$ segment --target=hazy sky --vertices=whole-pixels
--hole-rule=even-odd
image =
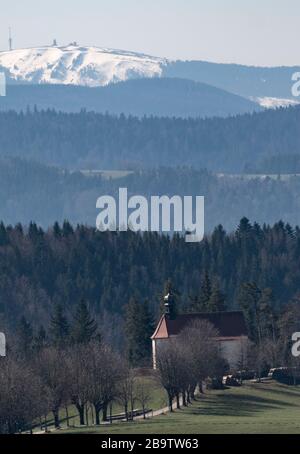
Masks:
[[[29,47],[50,44],[55,37],[60,45],[75,41],[82,45],[93,45],[137,51],[159,56],[182,59],[197,59],[222,62],[232,62],[261,65],[300,65],[300,0],[294,0],[106,0],[51,0],[47,1],[35,0],[0,0],[0,50],[8,49],[8,26],[11,25],[13,30],[14,47]]]

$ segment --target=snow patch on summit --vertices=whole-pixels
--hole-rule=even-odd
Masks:
[[[260,97],[258,98],[251,98],[252,100],[257,102],[260,106],[269,109],[273,109],[281,107],[285,107],[294,106],[300,104],[300,102],[292,99],[288,99],[269,97]]]
[[[83,47],[70,45],[63,47],[42,47],[27,49],[19,49],[11,51],[0,52],[0,69],[4,70],[10,78],[20,82],[26,82],[38,84],[46,83],[49,84],[67,84],[88,86],[92,87],[108,85],[110,83],[118,82],[127,80],[131,78],[148,77],[158,77],[162,75],[163,68],[167,63],[166,59],[130,52],[94,47]]]

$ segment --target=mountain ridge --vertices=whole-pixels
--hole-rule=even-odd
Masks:
[[[203,83],[188,80],[172,78],[143,78],[129,80],[101,87],[85,87],[69,85],[12,85],[7,87],[7,96],[0,101],[0,110],[15,110],[20,111],[28,108],[47,109],[53,109],[65,112],[78,112],[82,109],[102,113],[133,115],[139,117],[152,115],[161,117],[202,118],[217,116],[224,117],[262,110],[259,105],[247,99]]]
[[[102,86],[111,83],[139,77],[173,77],[193,80],[209,84],[246,97],[272,97],[293,99],[291,92],[291,77],[293,73],[300,71],[300,65],[265,67],[246,65],[235,63],[220,63],[201,60],[179,60],[153,56],[144,53],[93,46],[81,46],[75,43],[64,46],[40,46],[29,48],[16,49],[11,51],[0,51],[0,69],[6,73],[9,82],[46,83],[74,84],[88,86]]]

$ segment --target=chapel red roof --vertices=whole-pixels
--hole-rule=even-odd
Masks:
[[[243,312],[239,311],[233,311],[229,312],[207,313],[201,313],[179,314],[174,320],[165,315],[162,316],[154,333],[151,339],[158,339],[169,338],[167,337],[178,335],[183,329],[194,321],[199,320],[205,320],[212,324],[217,331],[218,331],[219,337],[226,338],[231,338],[243,336],[247,336],[247,330]]]

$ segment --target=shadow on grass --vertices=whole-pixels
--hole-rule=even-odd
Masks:
[[[250,416],[256,413],[268,410],[277,409],[279,410],[285,407],[297,407],[297,404],[282,401],[275,399],[256,396],[252,396],[248,394],[239,393],[235,395],[233,394],[226,395],[209,396],[202,400],[198,398],[196,403],[201,403],[201,406],[194,406],[189,409],[190,413],[195,415],[226,416]]]
[[[284,396],[292,398],[298,398],[299,400],[299,405],[300,403],[300,385],[297,389],[295,386],[282,385],[284,384],[277,383],[276,386],[277,384],[278,389],[270,388],[267,387],[269,386],[262,386],[261,391],[268,393],[269,393],[280,396]],[[258,385],[256,389],[260,390],[259,385]]]
[[[66,426],[69,421],[69,423],[71,428],[74,427],[74,422],[78,417],[78,415],[72,415],[67,418],[66,416],[63,417],[62,415],[60,418],[60,423],[62,426],[65,422]],[[54,418],[48,417],[46,421],[47,427],[47,428],[52,429],[53,429],[54,423]],[[41,428],[41,424],[42,422],[43,431],[44,429],[45,421],[42,417],[42,420],[40,424],[40,422],[36,422],[32,427],[34,429],[36,429]]]

